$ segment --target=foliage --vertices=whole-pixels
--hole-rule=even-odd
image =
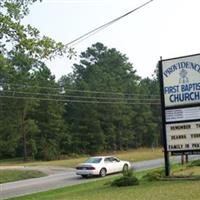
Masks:
[[[195,160],[193,161],[188,165],[192,167],[196,166],[200,166],[200,160]]]
[[[24,26],[21,21],[29,12],[29,6],[37,1],[35,0],[2,0],[0,3],[0,53],[0,154],[0,158],[10,158],[23,156],[25,161],[30,157],[34,159],[50,160],[58,158],[64,154],[95,154],[107,151],[126,150],[137,147],[145,146],[150,147],[160,145],[159,127],[160,121],[160,108],[141,103],[139,94],[144,94],[151,95],[153,92],[158,93],[157,79],[141,79],[136,73],[133,66],[125,55],[113,48],[108,48],[101,43],[97,43],[88,48],[86,51],[81,53],[79,63],[74,64],[72,73],[63,77],[57,81],[43,61],[47,58],[52,58],[57,55],[63,55],[66,51],[66,46],[46,36],[41,36],[39,31],[30,25]]]
[[[123,173],[123,176],[114,180],[111,184],[111,186],[116,186],[120,187],[127,186],[139,185],[139,180],[134,176],[133,175],[133,170],[128,170],[128,171]]]
[[[160,170],[154,170],[149,172],[143,176],[143,180],[150,181],[156,181],[160,180],[160,178],[164,177],[165,174],[163,168],[162,170],[158,169]]]
[[[84,100],[92,99],[93,103],[88,104],[81,100],[79,104],[72,103],[66,104],[65,119],[69,126],[71,138],[72,151],[76,153],[83,152],[87,154],[94,154],[103,151],[126,150],[130,148],[145,146],[154,147],[160,145],[160,111],[159,107],[149,105],[141,104],[140,97],[136,93],[144,94],[150,98],[154,99],[155,97],[151,93],[158,93],[157,81],[149,79],[141,79],[136,73],[131,63],[128,62],[128,58],[113,48],[109,49],[99,42],[93,45],[80,55],[81,60],[79,64],[74,64],[74,71],[69,76],[65,76],[60,79],[59,84],[66,88],[65,94],[75,97],[84,96]],[[134,98],[135,104],[130,101],[123,103],[117,103],[123,99],[128,99],[127,95],[130,94],[130,98]],[[95,91],[92,93],[89,92],[84,94],[78,91]],[[101,103],[102,99],[109,103]],[[66,89],[71,89],[75,92],[70,92]]]
[[[140,104],[136,96],[133,104],[129,102],[124,94],[132,94],[136,93],[147,94],[152,94],[157,82],[150,79],[142,79],[136,75],[132,65],[125,56],[115,49],[109,49],[100,43],[96,43],[81,54],[80,64],[74,64],[74,72],[68,76],[64,76],[57,82],[45,64],[41,61],[21,52],[16,52],[8,57],[0,56],[0,72],[1,90],[2,98],[0,98],[1,109],[0,118],[0,158],[11,158],[17,156],[23,156],[25,161],[29,157],[35,159],[50,160],[59,158],[62,154],[95,154],[105,151],[127,150],[133,148],[145,146],[154,148],[160,144],[160,120],[159,109],[153,106]],[[65,97],[69,97],[73,101],[63,102]],[[92,103],[87,103],[88,99],[92,99]],[[109,103],[100,103],[103,100]],[[120,103],[121,99],[126,103]],[[63,101],[56,101],[60,99]]]
[[[0,36],[0,90],[1,94],[0,103],[1,110],[0,115],[0,158],[23,156],[25,161],[29,157],[49,160],[57,157],[62,151],[63,145],[60,149],[61,141],[66,143],[68,139],[66,127],[62,118],[63,110],[63,105],[47,101],[43,102],[38,99],[43,97],[49,93],[52,93],[50,89],[43,90],[44,87],[54,87],[58,86],[55,81],[55,77],[51,75],[50,71],[42,60],[45,58],[52,58],[57,55],[61,55],[66,52],[66,47],[61,43],[57,42],[50,38],[45,36],[41,37],[39,31],[29,25],[25,26],[20,22],[29,12],[29,6],[38,0],[2,0],[0,3],[0,27],[1,31]],[[51,95],[59,94],[59,89]]]
[[[33,58],[41,59],[46,58],[52,58],[58,55],[63,55],[63,53],[66,53],[67,47],[60,42],[56,42],[56,41],[46,36],[40,36],[40,31],[30,25],[24,26],[26,25],[21,24],[21,19],[29,13],[29,5],[37,1],[38,0],[15,0],[17,1],[9,0],[1,0],[0,7],[0,31],[1,29],[0,38],[0,50],[1,54],[7,55],[11,55],[19,52],[27,55]]]

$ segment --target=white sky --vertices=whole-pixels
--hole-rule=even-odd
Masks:
[[[122,53],[127,55],[129,61],[133,63],[134,69],[137,69],[137,74],[143,77],[151,76],[161,55],[164,59],[168,58],[200,53],[199,45],[200,41],[200,28],[199,24],[200,14],[200,0],[154,0],[152,3],[101,31],[75,46],[75,50],[80,54],[93,44],[97,42],[101,42],[110,48],[115,48]],[[113,19],[120,16],[146,2],[148,0],[43,0],[42,3],[35,3],[30,8],[30,14],[25,18],[24,23],[28,23],[40,30],[41,34],[49,36],[58,41],[67,43],[93,29],[108,22]],[[67,74],[72,71],[71,64],[78,61],[75,60],[69,61],[67,56],[55,59],[47,64],[57,79]]]

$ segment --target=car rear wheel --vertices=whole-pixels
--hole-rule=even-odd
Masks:
[[[126,173],[128,170],[128,165],[126,163],[123,167],[123,171],[122,169],[123,173]]]
[[[106,172],[107,172],[105,168],[102,168],[100,171],[99,175],[102,177],[105,177],[106,176]]]
[[[80,175],[84,178],[88,178],[88,175]]]

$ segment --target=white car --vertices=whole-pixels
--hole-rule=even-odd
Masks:
[[[131,164],[127,161],[123,161],[118,159],[118,158],[111,156],[98,156],[96,157],[91,157],[83,163],[79,164],[76,168],[76,173],[77,175],[81,175],[82,177],[86,177],[96,175],[98,175],[102,177],[106,176],[106,174],[109,174],[119,172],[126,171],[131,168]]]

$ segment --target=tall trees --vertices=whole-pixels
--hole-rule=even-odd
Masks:
[[[159,90],[157,80],[148,78],[144,79],[139,78],[131,63],[129,63],[125,55],[122,54],[115,49],[109,49],[100,43],[96,43],[81,54],[80,64],[74,64],[74,71],[69,77],[65,77],[65,81],[62,82],[77,91],[73,95],[79,96],[80,103],[67,103],[66,110],[67,116],[65,116],[66,121],[69,122],[70,132],[72,137],[73,151],[80,152],[95,152],[98,150],[118,150],[144,146],[152,146],[159,145],[160,139],[160,125]],[[80,93],[80,91],[89,91],[86,93]],[[84,100],[90,101],[89,103],[87,102],[81,102]],[[94,144],[96,148],[91,148]],[[94,102],[91,104],[91,100]]]
[[[67,126],[64,122],[63,117],[64,111],[64,107],[63,103],[57,101],[57,97],[61,94],[61,90],[58,88],[58,84],[55,81],[55,77],[51,75],[50,71],[44,64],[39,71],[35,72],[35,78],[37,82],[38,94],[40,94],[40,100],[37,105],[34,111],[33,116],[39,129],[39,132],[37,132],[35,139],[37,141],[36,146],[37,144],[37,151],[36,158],[44,159],[48,159],[48,160],[57,158],[61,153],[65,153],[65,149],[62,145],[63,143],[68,144],[68,137]]]
[[[136,72],[126,56],[113,48],[108,48],[101,43],[97,43],[93,45],[80,55],[80,62],[73,65],[74,70],[71,74],[64,76],[57,82],[43,61],[44,58],[51,58],[57,55],[61,55],[66,52],[66,46],[53,40],[45,36],[41,36],[38,30],[29,25],[25,26],[21,24],[21,20],[29,11],[28,6],[37,0],[0,0],[0,53],[0,158],[7,157],[23,156],[25,161],[28,157],[40,159],[52,159],[56,158],[62,154],[75,153],[82,153],[93,154],[104,151],[108,151],[119,150],[143,146],[149,146],[159,143],[159,107],[148,104],[158,97],[151,95],[158,92],[157,79],[141,79]]]
[[[57,146],[58,146],[56,134],[65,132],[62,123],[62,109],[59,104],[47,103],[43,103],[35,98],[39,92],[48,93],[48,91],[40,91],[39,86],[45,86],[49,85],[49,87],[56,85],[54,77],[52,77],[49,71],[42,61],[45,58],[51,58],[57,55],[61,55],[66,52],[66,46],[46,36],[41,36],[39,30],[29,25],[26,26],[21,24],[21,20],[28,14],[30,5],[38,0],[1,0],[0,3],[0,96],[0,103],[2,109],[0,115],[1,120],[0,125],[0,156],[19,156],[23,155],[25,161],[28,156],[35,156],[49,159],[49,152],[48,154],[49,149],[54,149],[50,152],[55,152],[50,157],[54,157],[58,153]],[[42,119],[36,113],[39,108],[48,114],[49,114],[45,122],[44,116]],[[44,137],[45,143],[41,144],[38,142],[43,140],[39,135],[45,132],[48,136]],[[40,147],[43,145],[49,146],[44,149],[48,152],[46,153],[41,153],[43,149]],[[44,127],[42,124],[42,120],[46,123]],[[58,140],[60,142],[60,136]]]
[[[55,77],[51,75],[50,70],[45,65],[45,64],[37,60],[24,56],[24,54],[17,54],[16,56],[8,59],[4,59],[5,64],[0,66],[0,79],[2,80],[1,85],[0,100],[1,108],[0,119],[1,117],[0,132],[0,155],[5,156],[23,156],[25,161],[29,155],[29,157],[46,159],[52,159],[58,156],[62,151],[60,144],[68,140],[66,125],[64,123],[63,118],[64,105],[56,101],[56,95],[60,95],[60,89],[57,88],[58,86],[55,81]],[[6,70],[3,69],[6,65]]]
[[[69,122],[70,132],[72,138],[73,150],[76,152],[94,153],[101,150],[116,150],[127,149],[131,147],[145,146],[151,146],[155,139],[155,135],[158,135],[156,128],[156,124],[154,121],[152,109],[151,105],[140,105],[142,99],[137,94],[146,94],[141,97],[144,99],[150,97],[154,89],[150,79],[142,80],[138,77],[131,63],[129,63],[127,58],[115,49],[109,49],[100,43],[96,43],[81,54],[80,64],[74,64],[74,72],[70,77],[63,79],[63,83],[80,91],[94,91],[91,93],[79,93],[78,95],[83,100],[82,95],[87,100],[93,100],[93,103],[81,102],[77,104],[73,103],[68,103],[66,106],[66,113],[65,118],[66,122]],[[77,91],[72,95],[77,96]]]

